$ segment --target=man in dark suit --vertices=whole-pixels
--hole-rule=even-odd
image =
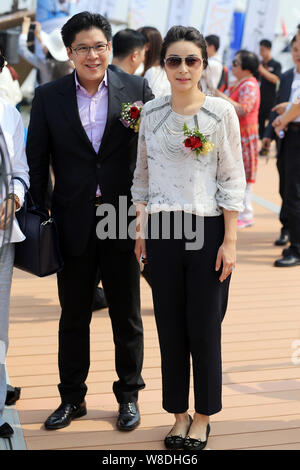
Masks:
[[[32,107],[27,144],[27,153],[30,169],[31,189],[34,200],[40,207],[44,207],[49,168],[49,158],[51,154],[55,183],[52,200],[52,214],[57,221],[64,261],[64,268],[58,275],[58,293],[62,310],[59,327],[59,360],[61,405],[45,422],[46,429],[58,429],[66,426],[74,419],[86,414],[85,396],[87,391],[85,383],[88,374],[90,357],[89,327],[99,267],[108,303],[114,338],[116,370],[119,380],[114,382],[113,390],[119,405],[117,425],[120,430],[128,431],[133,429],[139,424],[138,393],[145,385],[141,375],[143,356],[143,328],[140,314],[139,267],[134,254],[134,240],[127,237],[99,239],[96,234],[96,227],[103,218],[96,216],[96,209],[103,204],[109,204],[116,212],[118,229],[118,219],[131,205],[131,187],[136,158],[137,136],[132,129],[125,127],[120,120],[122,103],[141,101],[145,103],[153,97],[145,79],[107,70],[111,48],[111,25],[101,15],[84,12],[73,16],[63,27],[62,36],[70,59],[75,65],[74,73],[37,89]],[[127,201],[120,214],[119,207],[120,196]]]
[[[298,202],[299,196],[300,175],[298,165],[299,157],[300,123],[290,123],[284,139],[277,139],[277,165],[279,173],[280,183],[280,194],[282,198],[282,206],[280,214],[280,219],[282,226],[280,237],[274,244],[281,246],[287,244],[290,238],[291,245],[288,250],[283,250],[283,258],[275,262],[275,267],[290,267],[300,264],[300,238]],[[264,135],[263,144],[263,148],[268,149],[272,141],[276,136],[272,123],[277,116],[285,111],[290,102],[292,102],[294,94],[299,82],[300,70],[300,53],[295,36],[291,43],[292,56],[296,67],[285,72],[281,77],[280,87],[277,96],[277,104],[270,115],[270,122]]]

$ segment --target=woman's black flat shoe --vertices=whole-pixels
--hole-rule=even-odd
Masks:
[[[189,451],[198,451],[202,450],[206,447],[210,430],[210,424],[207,425],[206,437],[206,441],[201,441],[201,439],[194,439],[187,436],[185,440],[184,439],[183,449]]]
[[[171,433],[169,433],[164,440],[165,447],[170,450],[175,450],[182,449],[185,441],[185,437],[182,437],[182,435],[168,435]],[[190,415],[189,416],[190,424],[188,429],[187,432],[188,434],[191,425],[193,421]]]

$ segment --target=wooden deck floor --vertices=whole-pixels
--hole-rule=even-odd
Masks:
[[[223,328],[223,411],[212,417],[212,432],[208,445],[208,449],[300,449],[300,364],[292,362],[292,355],[297,353],[292,343],[300,338],[300,267],[285,270],[273,268],[273,262],[280,254],[281,250],[272,244],[280,229],[277,215],[255,203],[255,226],[240,232],[238,246],[238,265],[232,280],[230,302]],[[116,412],[117,408],[112,390],[112,382],[115,378],[113,344],[110,323],[106,309],[94,314],[91,327],[91,367],[88,379],[87,416],[72,423],[69,427],[59,431],[44,431],[42,423],[58,405],[57,337],[59,310],[56,288],[56,278],[37,279],[16,270],[12,290],[10,344],[7,365],[11,383],[22,388],[22,399],[16,404],[28,450],[43,449],[163,449],[162,440],[172,425],[173,417],[162,410],[160,360],[150,289],[142,278],[142,311],[145,333],[145,355],[143,375],[147,385],[146,390],[140,393],[141,425],[136,431],[123,434],[115,429]],[[268,166],[261,160],[259,166],[258,181],[254,189],[257,195],[278,205],[280,201],[277,191],[278,179],[274,160],[270,160]]]

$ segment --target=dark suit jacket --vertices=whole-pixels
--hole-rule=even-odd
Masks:
[[[95,208],[94,201],[98,183],[100,186],[104,202],[118,206],[119,196],[127,196],[130,206],[132,180],[136,162],[137,134],[131,129],[126,127],[120,122],[121,106],[123,102],[140,101],[146,102],[154,98],[146,80],[139,77],[108,70],[108,114],[106,126],[99,152],[96,153],[81,123],[77,103],[74,73],[56,81],[39,87],[36,91],[32,106],[26,149],[30,169],[31,191],[34,200],[41,208],[45,207],[45,198],[49,173],[49,160],[50,154],[55,178],[55,184],[52,200],[52,213],[56,220],[64,252],[73,256],[78,256],[84,252],[90,237],[95,228]],[[132,247],[134,243],[121,243],[121,247]]]
[[[280,84],[276,99],[276,105],[284,102],[288,102],[290,98],[292,84],[294,80],[294,68],[287,70],[281,77]],[[266,137],[273,139],[277,138],[276,134],[272,125],[273,122],[278,115],[277,112],[272,111],[270,114],[269,123],[264,135]]]

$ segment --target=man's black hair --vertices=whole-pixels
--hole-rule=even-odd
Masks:
[[[220,47],[220,38],[216,35],[209,35],[204,38],[209,46],[213,45],[215,47],[216,51],[218,51]]]
[[[85,30],[89,30],[93,28],[97,28],[101,30],[104,34],[108,42],[112,40],[112,29],[110,24],[106,18],[100,14],[96,14],[85,11],[75,15],[68,20],[62,28],[61,32],[63,41],[66,47],[71,47],[72,44],[77,34]]]
[[[144,35],[133,29],[125,28],[127,29],[122,30],[115,34],[113,38],[113,56],[120,59],[123,59],[133,52],[134,50],[139,49],[143,49],[146,43],[146,39]]]
[[[265,48],[271,49],[272,47],[272,42],[267,39],[264,39],[260,41],[260,46],[267,47]]]

